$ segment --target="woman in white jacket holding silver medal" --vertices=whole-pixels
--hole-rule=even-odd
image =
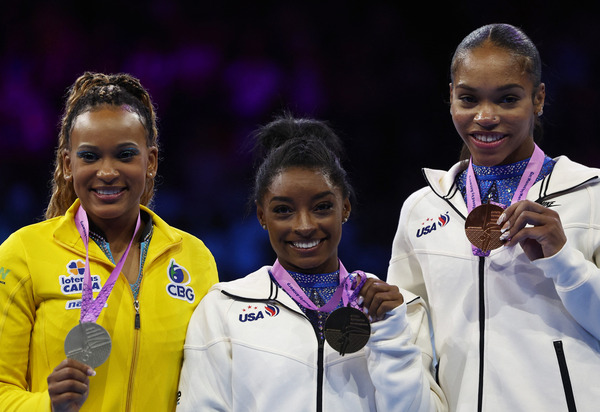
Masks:
[[[323,122],[284,115],[257,131],[257,143],[267,153],[256,173],[254,195],[258,220],[267,233],[278,260],[271,266],[265,266],[241,279],[215,285],[201,302],[190,322],[184,348],[184,363],[181,375],[178,411],[216,410],[223,411],[425,411],[446,410],[445,398],[434,380],[428,318],[421,299],[362,272],[348,273],[338,258],[338,247],[342,233],[342,225],[350,216],[352,191],[340,162],[341,143],[332,130]]]
[[[464,144],[463,159],[448,171],[424,169],[428,186],[411,195],[402,207],[388,274],[388,281],[428,297],[439,361],[439,381],[452,411],[597,411],[600,395],[600,385],[594,383],[600,363],[600,216],[600,171],[573,162],[564,156],[549,158],[535,142],[545,100],[545,85],[541,81],[541,60],[536,46],[519,28],[506,24],[494,24],[479,28],[467,36],[457,48],[452,60],[450,94],[452,120]]]

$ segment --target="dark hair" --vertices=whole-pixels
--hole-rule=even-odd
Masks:
[[[454,77],[459,66],[462,62],[469,51],[487,45],[492,45],[496,47],[504,49],[514,54],[518,59],[523,70],[528,73],[533,84],[534,94],[541,83],[542,64],[540,55],[537,48],[533,42],[521,29],[509,24],[497,23],[483,26],[475,30],[466,36],[457,47],[452,58],[450,70],[451,81],[454,82]],[[534,139],[539,142],[542,138],[543,132],[542,124],[540,119],[536,117],[534,123],[534,129],[533,133]],[[470,154],[465,144],[463,145],[460,158],[465,159],[469,158]]]
[[[108,75],[100,73],[86,72],[74,82],[68,91],[57,145],[51,197],[46,212],[46,218],[63,215],[77,197],[74,190],[72,181],[66,181],[64,176],[62,155],[64,150],[68,150],[70,146],[70,137],[75,120],[80,114],[104,105],[117,106],[127,106],[129,110],[137,114],[146,130],[148,147],[158,147],[158,135],[155,111],[148,92],[141,84],[138,79],[128,74],[114,74]],[[142,204],[149,205],[154,195],[154,177],[147,177],[145,190],[140,200]]]
[[[542,67],[540,55],[538,49],[529,37],[520,29],[514,26],[507,24],[490,24],[481,27],[473,31],[463,39],[456,49],[452,59],[450,76],[452,80],[460,63],[468,52],[489,43],[497,47],[502,48],[522,58],[521,61],[524,69],[530,76],[535,89],[541,82],[541,73]]]
[[[313,119],[295,118],[287,112],[254,132],[255,151],[263,160],[256,169],[252,200],[260,205],[265,194],[275,177],[284,170],[293,167],[305,168],[319,171],[330,180],[333,185],[341,189],[343,196],[352,200],[354,196],[354,191],[348,179],[347,174],[341,163],[344,156],[343,146],[339,137],[325,122]]]

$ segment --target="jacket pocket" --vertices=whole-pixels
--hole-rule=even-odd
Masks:
[[[557,358],[558,363],[562,381],[564,391],[568,409],[566,409],[570,412],[576,412],[576,408],[575,401],[570,378],[569,373],[568,367],[563,347],[563,342],[560,340],[558,340],[553,342],[554,347]]]

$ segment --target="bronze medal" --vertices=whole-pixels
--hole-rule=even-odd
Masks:
[[[94,368],[99,366],[106,361],[111,351],[111,338],[107,331],[101,326],[93,322],[82,322],[72,328],[65,339],[64,348],[67,358],[75,359]]]
[[[325,338],[331,347],[340,353],[341,356],[347,353],[353,353],[364,347],[369,339],[371,331],[370,323],[367,317],[361,310],[351,307],[343,307],[337,309],[330,314],[327,319],[324,328],[324,334]]]
[[[469,214],[466,220],[465,225],[466,236],[472,245],[485,252],[501,247],[504,243],[499,239],[502,233],[501,228],[496,222],[504,210],[502,207],[490,203],[483,204],[473,209]]]

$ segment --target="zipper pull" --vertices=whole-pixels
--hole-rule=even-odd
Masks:
[[[136,300],[134,302],[134,307],[136,312],[135,316],[135,320],[134,325],[135,329],[140,329],[140,321],[139,306],[139,302],[140,301]]]

